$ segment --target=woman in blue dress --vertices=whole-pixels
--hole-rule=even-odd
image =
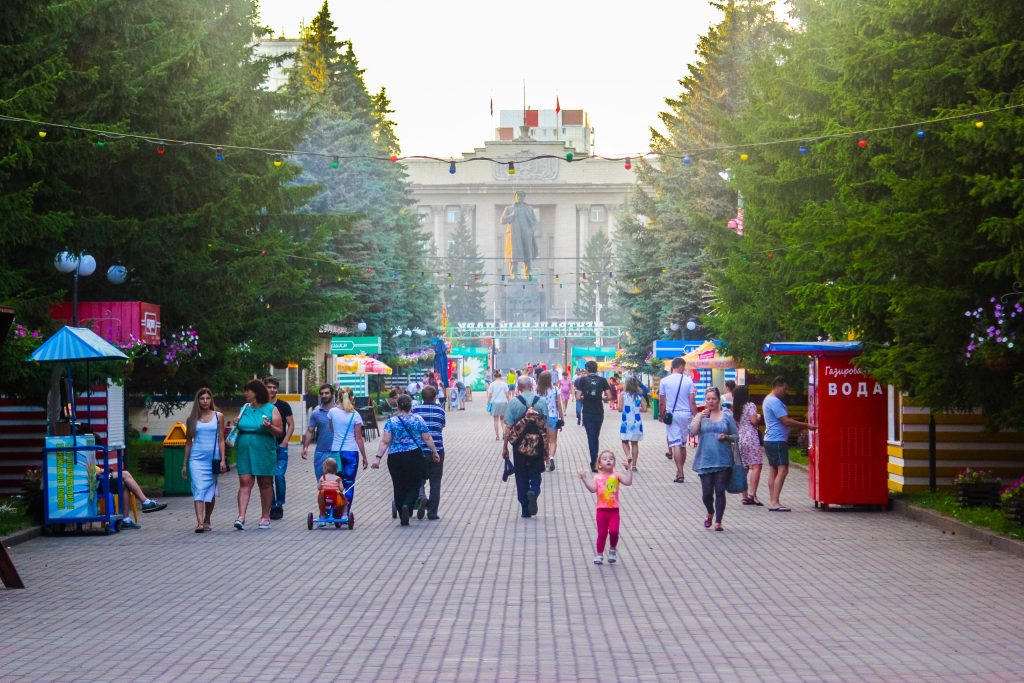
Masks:
[[[738,441],[738,431],[733,416],[721,409],[721,396],[718,387],[710,387],[705,394],[705,409],[694,417],[689,426],[689,435],[699,435],[699,441],[692,468],[700,477],[702,489],[702,498],[707,511],[707,516],[704,522],[705,529],[711,527],[713,517],[716,531],[723,531],[722,520],[726,503],[725,490],[729,480],[733,464],[733,458],[730,444]]]
[[[223,455],[225,451],[225,442],[222,413],[218,412],[210,388],[202,387],[195,395],[190,416],[186,419],[186,437],[184,461],[182,468],[182,477],[190,476],[197,523],[194,532],[201,533],[211,530],[211,516],[218,493],[217,477],[220,472],[226,471],[227,462]]]
[[[643,426],[641,413],[646,412],[643,401],[643,395],[637,378],[631,375],[625,378],[624,389],[619,394],[619,402],[618,409],[621,413],[620,432],[620,439],[626,459],[626,467],[637,472],[637,462],[639,450],[639,443],[643,438]]]

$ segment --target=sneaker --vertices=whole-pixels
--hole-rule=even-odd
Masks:
[[[615,563],[617,560],[617,552],[615,548],[610,548],[608,552],[607,560],[609,564]]]
[[[411,511],[408,505],[403,505],[400,509],[399,513],[400,521],[400,526],[409,526],[409,522],[411,515]]]
[[[602,554],[598,554],[594,556],[593,563],[596,565],[602,565],[604,560],[603,556]]]
[[[427,519],[433,521],[440,520],[440,517],[437,515],[429,515],[428,514]]]
[[[416,516],[418,520],[422,520],[426,514],[427,508],[427,498],[420,498],[417,505]]]
[[[556,467],[554,458],[550,459],[549,471],[555,471]]]
[[[533,491],[529,491],[527,494],[527,511],[530,516],[534,516],[538,514],[537,497],[537,493]]]
[[[131,518],[125,518],[121,520],[121,529],[141,529],[141,526]]]
[[[167,503],[159,503],[153,500],[143,502],[140,510],[144,513],[148,513],[162,510],[167,507]]]
[[[246,529],[244,523],[241,519],[237,519],[233,522],[233,526],[236,530],[243,531]]]
[[[271,507],[269,514],[269,518],[272,520],[279,520],[283,519],[283,507]]]
[[[328,526],[326,522],[318,522],[316,525],[317,528],[322,529],[327,527]]]
[[[271,528],[271,524],[269,518],[263,518],[259,520],[258,529],[263,530],[267,530]]]

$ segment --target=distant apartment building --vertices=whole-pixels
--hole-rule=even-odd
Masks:
[[[536,110],[528,108],[525,112],[521,110],[500,110],[499,115],[499,126],[495,132],[495,141],[511,141],[521,136],[522,126],[526,127],[529,138],[539,142],[563,142],[581,156],[594,154],[595,144],[595,133],[590,121],[589,113],[581,109],[562,109],[559,113],[554,109]]]
[[[257,56],[277,58],[290,53],[294,54],[303,42],[299,39],[277,38],[275,39],[265,39],[255,44],[254,49]],[[276,91],[285,86],[288,80],[287,70],[293,65],[293,59],[287,58],[270,68],[264,86],[267,90]]]

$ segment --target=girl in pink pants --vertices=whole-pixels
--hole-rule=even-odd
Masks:
[[[596,514],[597,532],[596,553],[593,563],[599,565],[604,563],[604,551],[606,539],[610,540],[607,562],[614,564],[617,560],[617,546],[619,534],[619,485],[632,485],[632,473],[628,462],[624,472],[615,471],[615,454],[608,449],[598,453],[597,464],[597,473],[592,475],[584,470],[579,470],[580,479],[588,490],[596,494]]]

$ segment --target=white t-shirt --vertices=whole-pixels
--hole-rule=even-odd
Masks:
[[[407,390],[409,394],[413,395],[417,393],[421,390],[422,386],[419,382],[413,381],[407,385]]]
[[[689,396],[696,394],[696,388],[693,383],[692,378],[685,374],[673,373],[661,380],[659,386],[659,394],[664,397],[665,412],[672,412],[676,416],[690,416],[691,412]]]
[[[508,399],[508,387],[503,379],[496,379],[489,385],[488,389],[491,399],[491,403],[507,403]]]
[[[355,436],[356,425],[362,425],[363,421],[357,410],[349,413],[336,406],[328,412],[328,418],[330,419],[333,431],[332,452],[347,451],[359,451]]]

